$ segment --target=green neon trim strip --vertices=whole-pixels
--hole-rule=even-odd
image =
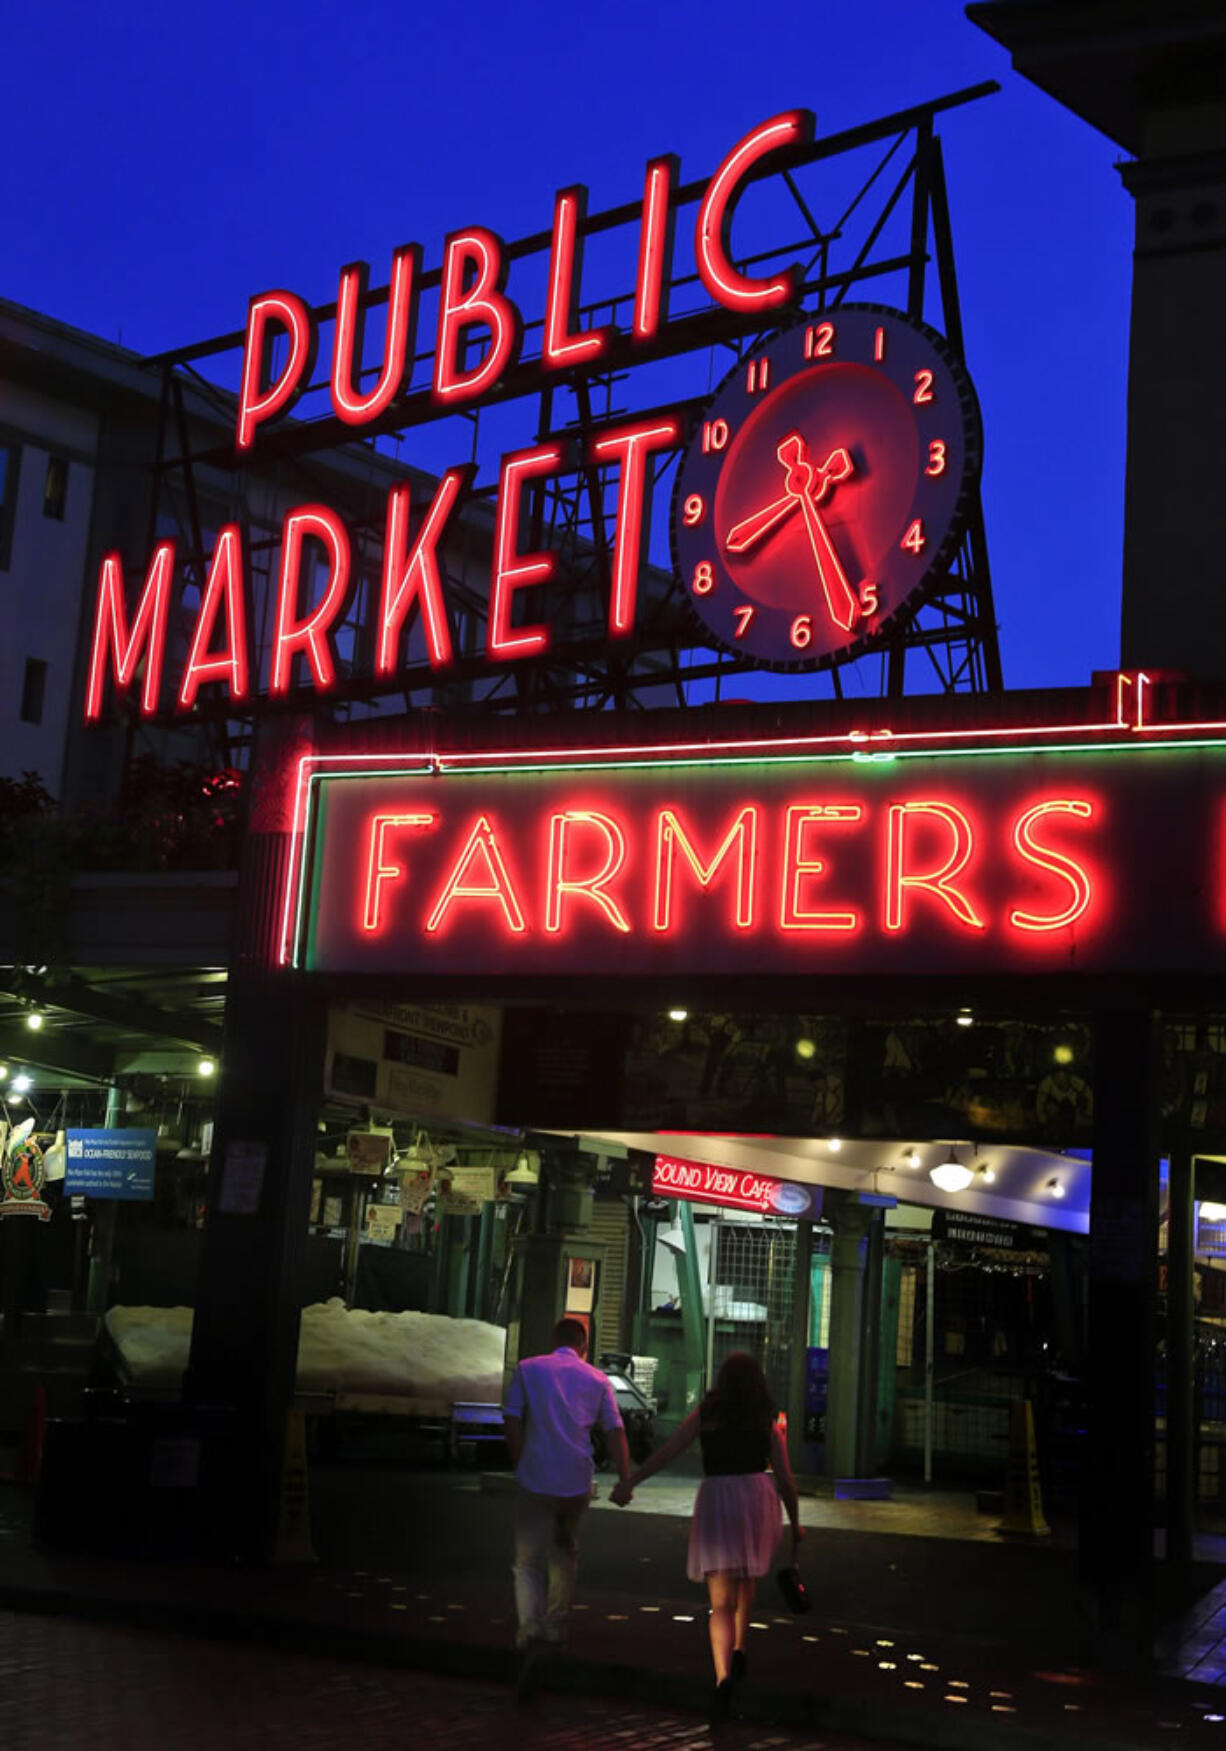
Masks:
[[[1060,742],[983,747],[901,748],[865,746],[824,753],[668,758],[606,761],[517,762],[511,765],[468,766],[448,763],[439,767],[374,767],[342,772],[318,772],[308,782],[308,792],[316,782],[341,783],[350,780],[420,776],[439,778],[468,778],[491,774],[502,776],[657,770],[803,766],[927,760],[1006,759],[1042,754],[1173,753],[1208,749],[1226,752],[1226,738],[1199,738],[1180,742]]]
[[[303,840],[299,855],[298,888],[295,923],[291,952],[291,965],[297,968],[302,965],[302,956],[304,921],[308,883],[308,869],[314,861],[312,855],[317,832],[319,807],[313,802],[312,793],[317,785],[321,786],[327,775],[313,772],[307,780],[304,813],[304,825]]]
[[[545,773],[556,772],[663,769],[681,766],[707,769],[718,767],[805,765],[908,760],[959,760],[983,758],[1010,758],[1049,753],[1093,754],[1122,752],[1171,754],[1183,750],[1215,749],[1226,752],[1226,739],[1197,739],[1177,743],[1093,742],[1018,744],[980,748],[962,746],[918,749],[912,748],[866,747],[825,754],[697,757],[680,760],[659,760],[541,764],[518,763],[513,766],[483,766],[478,768],[447,765],[442,768],[441,776],[479,776],[483,771],[513,776],[517,772]]]

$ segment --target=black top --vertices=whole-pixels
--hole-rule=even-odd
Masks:
[[[754,1427],[722,1427],[713,1419],[709,1421],[704,1418],[700,1424],[700,1440],[705,1476],[742,1475],[762,1472],[768,1468],[770,1460],[770,1425]]]

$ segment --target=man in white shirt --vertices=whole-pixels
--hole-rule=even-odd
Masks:
[[[579,1526],[589,1503],[594,1469],[590,1436],[594,1424],[602,1428],[621,1480],[629,1479],[630,1465],[627,1440],[611,1383],[606,1374],[586,1362],[587,1334],[579,1320],[562,1318],[553,1330],[553,1353],[522,1359],[512,1377],[504,1409],[505,1435],[518,1480],[514,1572],[519,1649],[531,1658],[545,1646],[563,1645],[577,1573]]]

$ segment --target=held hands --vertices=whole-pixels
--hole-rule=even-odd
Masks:
[[[794,1549],[805,1539],[806,1531],[803,1525],[796,1523],[791,1529],[792,1543]]]
[[[610,1494],[610,1499],[616,1506],[623,1507],[629,1505],[633,1497],[634,1492],[632,1484],[627,1480],[622,1480],[615,1485]]]

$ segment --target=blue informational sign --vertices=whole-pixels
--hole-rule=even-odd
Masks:
[[[824,1461],[828,1404],[829,1372],[829,1352],[827,1348],[807,1347],[806,1352],[806,1379],[804,1433],[806,1465],[814,1470],[820,1470]]]
[[[156,1156],[156,1132],[151,1129],[112,1129],[78,1130],[69,1129],[66,1134],[66,1165],[64,1186],[65,1194],[144,1201],[153,1200]]]

